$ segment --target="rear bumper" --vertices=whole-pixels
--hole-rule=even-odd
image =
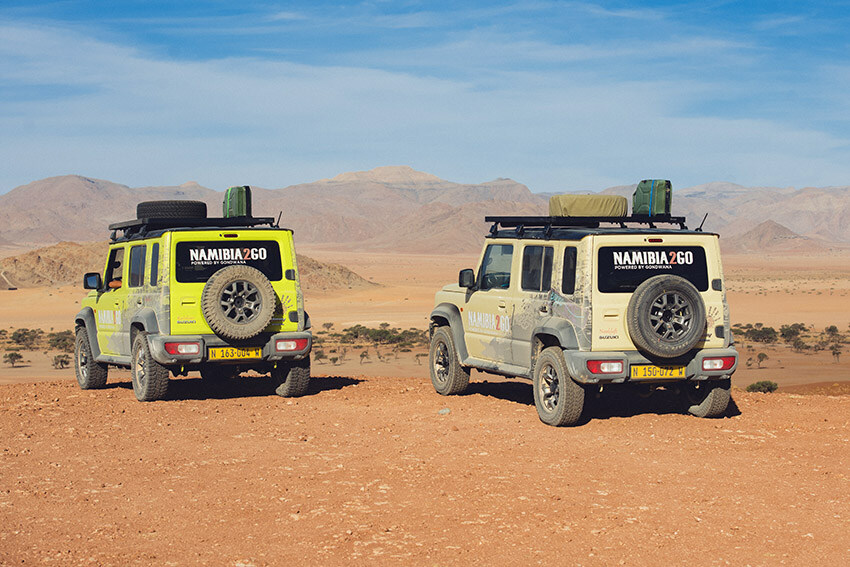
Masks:
[[[286,332],[263,336],[257,339],[235,343],[227,342],[215,335],[164,335],[152,334],[147,336],[152,357],[159,363],[165,365],[191,365],[204,363],[209,360],[209,349],[213,347],[256,348],[261,348],[261,358],[237,359],[231,361],[215,360],[214,364],[228,364],[233,363],[248,364],[262,362],[276,362],[284,360],[300,360],[308,357],[312,347],[312,334],[308,332]],[[171,354],[166,351],[165,344],[171,342],[199,342],[200,350],[198,354]],[[297,339],[307,339],[307,344],[305,348],[295,351],[278,351],[274,348],[278,340],[294,340]]]
[[[738,360],[738,352],[733,348],[700,350],[683,359],[667,361],[651,360],[647,358],[639,352],[635,351],[603,352],[564,351],[564,357],[571,375],[576,381],[587,384],[637,382],[642,383],[650,383],[693,380],[713,380],[729,378],[737,368]],[[631,368],[635,365],[652,365],[665,367],[678,366],[685,366],[685,378],[649,379],[631,379]],[[593,374],[588,369],[587,364],[588,360],[624,360],[623,372],[616,374]],[[713,371],[703,370],[703,360],[707,358],[726,357],[735,356],[735,363],[730,369]]]

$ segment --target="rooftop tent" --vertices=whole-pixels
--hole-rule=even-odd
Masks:
[[[555,195],[550,198],[549,205],[549,215],[556,217],[626,217],[628,210],[628,201],[626,197],[613,195]]]

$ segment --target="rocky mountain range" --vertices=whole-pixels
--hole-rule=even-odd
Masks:
[[[456,184],[405,166],[388,166],[277,189],[252,187],[254,216],[281,216],[281,225],[295,229],[297,243],[333,245],[338,248],[435,253],[466,253],[478,251],[488,226],[483,222],[484,215],[545,215],[548,211],[548,195],[532,193],[527,186],[507,178],[478,184]],[[220,215],[223,193],[189,182],[175,186],[133,188],[113,182],[72,175],[36,180],[0,196],[0,247],[26,249],[62,241],[102,241],[107,235],[106,225],[135,217],[135,205],[141,201],[161,199],[193,199],[207,202],[210,216]],[[745,187],[719,182],[673,190],[673,214],[687,216],[690,227],[698,226],[706,212],[705,230],[719,231],[725,239],[744,235],[770,220],[800,236],[826,245],[850,243],[850,224],[844,220],[850,215],[850,187],[802,188]],[[636,185],[607,188],[603,193],[631,196]],[[747,241],[758,242],[751,234]],[[775,240],[762,238],[763,243]]]
[[[81,285],[83,273],[101,271],[104,267],[108,245],[106,241],[82,243],[62,242],[0,259],[0,289],[28,288],[74,284]],[[297,254],[297,263],[303,288],[310,291],[325,291],[341,289],[354,289],[376,285],[340,264],[318,261],[308,256]]]

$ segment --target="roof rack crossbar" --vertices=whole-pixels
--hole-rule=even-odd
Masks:
[[[123,238],[128,238],[142,236],[153,230],[180,228],[242,228],[263,225],[275,226],[275,219],[271,217],[235,217],[225,218],[207,217],[201,218],[196,217],[192,218],[142,218],[110,224],[107,228],[112,231],[111,239],[113,242],[119,239],[118,232],[123,233]]]
[[[491,235],[495,235],[499,228],[515,228],[521,233],[527,228],[545,228],[545,234],[550,235],[552,229],[557,227],[566,228],[572,227],[585,228],[598,228],[600,223],[606,223],[618,225],[622,228],[627,228],[627,224],[640,224],[647,225],[651,228],[656,228],[657,223],[678,225],[681,230],[687,230],[686,217],[677,217],[669,215],[634,215],[626,217],[555,217],[549,216],[545,217],[525,216],[485,216],[485,222],[493,223],[490,230]]]

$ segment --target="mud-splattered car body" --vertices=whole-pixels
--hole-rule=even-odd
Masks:
[[[431,373],[439,392],[440,372],[445,379],[453,379],[471,368],[502,375],[535,379],[541,354],[548,348],[572,381],[584,389],[593,385],[632,383],[647,387],[674,382],[725,386],[738,361],[733,347],[717,235],[683,228],[659,228],[653,226],[561,226],[537,217],[536,222],[496,224],[487,239],[476,270],[462,270],[457,284],[447,285],[437,293],[431,317],[432,338],[440,327],[449,331],[456,361],[456,368],[432,348]],[[642,284],[651,279],[687,285],[689,289],[665,288],[644,301],[660,307],[647,315],[660,332],[669,327],[671,335],[686,334],[674,321],[688,317],[688,345],[676,345],[680,352],[647,352],[632,335],[641,330],[629,318]],[[685,303],[689,296],[694,302],[685,309],[667,308],[664,301]],[[555,398],[564,394],[566,376],[562,376]],[[544,397],[552,384],[534,393]]]

